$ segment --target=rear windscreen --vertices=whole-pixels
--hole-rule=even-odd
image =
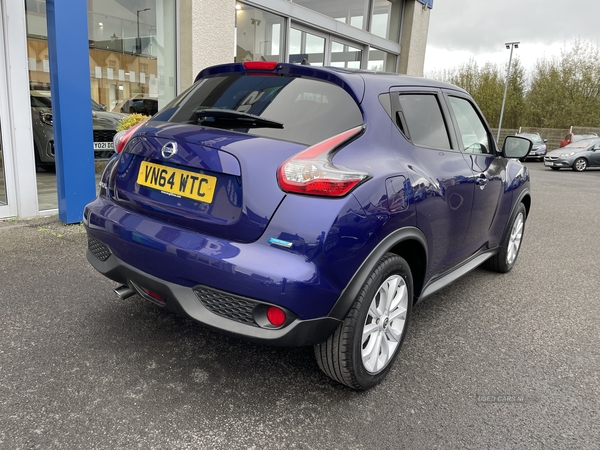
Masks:
[[[309,78],[236,74],[225,74],[200,80],[163,109],[153,120],[190,124],[231,130],[311,145],[363,123],[362,115],[357,105],[349,94],[338,86],[331,83]]]

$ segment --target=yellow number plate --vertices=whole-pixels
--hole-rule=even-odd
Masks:
[[[164,193],[187,198],[207,203],[211,203],[213,199],[217,178],[215,177],[164,166],[143,161],[138,174],[137,183],[144,186],[159,190]]]

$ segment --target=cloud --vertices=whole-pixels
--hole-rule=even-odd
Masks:
[[[525,44],[554,45],[561,46],[578,38],[590,41],[596,44],[600,41],[600,1],[596,0],[581,2],[567,2],[563,0],[437,0],[431,12],[428,39],[428,45],[439,49],[453,51],[467,51],[476,54],[499,51],[504,48],[504,42],[519,41]]]

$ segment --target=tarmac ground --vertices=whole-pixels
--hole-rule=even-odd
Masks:
[[[273,348],[251,344],[211,331],[192,321],[167,312],[137,296],[121,302],[112,291],[116,284],[97,273],[85,260],[86,236],[82,225],[63,225],[56,216],[0,222],[0,449],[279,449],[598,449],[600,437],[600,170],[555,172],[531,162],[533,207],[527,222],[523,245],[515,268],[505,276],[477,269],[417,306],[401,353],[385,382],[367,392],[357,393],[333,382],[319,371],[311,348]]]

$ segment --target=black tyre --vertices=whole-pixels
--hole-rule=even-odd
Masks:
[[[551,167],[551,169],[557,171],[561,169],[558,167]]]
[[[572,168],[575,171],[580,172],[585,171],[588,165],[587,160],[584,158],[577,158],[574,162]]]
[[[410,267],[404,259],[392,253],[387,253],[378,263],[364,284],[346,318],[326,342],[314,346],[315,356],[322,371],[332,379],[357,390],[366,390],[379,383],[385,378],[398,354],[407,330],[413,303],[413,282]]]
[[[516,261],[521,245],[525,227],[526,215],[526,209],[524,205],[520,203],[512,219],[509,223],[503,239],[500,246],[500,250],[497,254],[490,258],[484,263],[484,267],[495,272],[506,273],[512,269]]]

